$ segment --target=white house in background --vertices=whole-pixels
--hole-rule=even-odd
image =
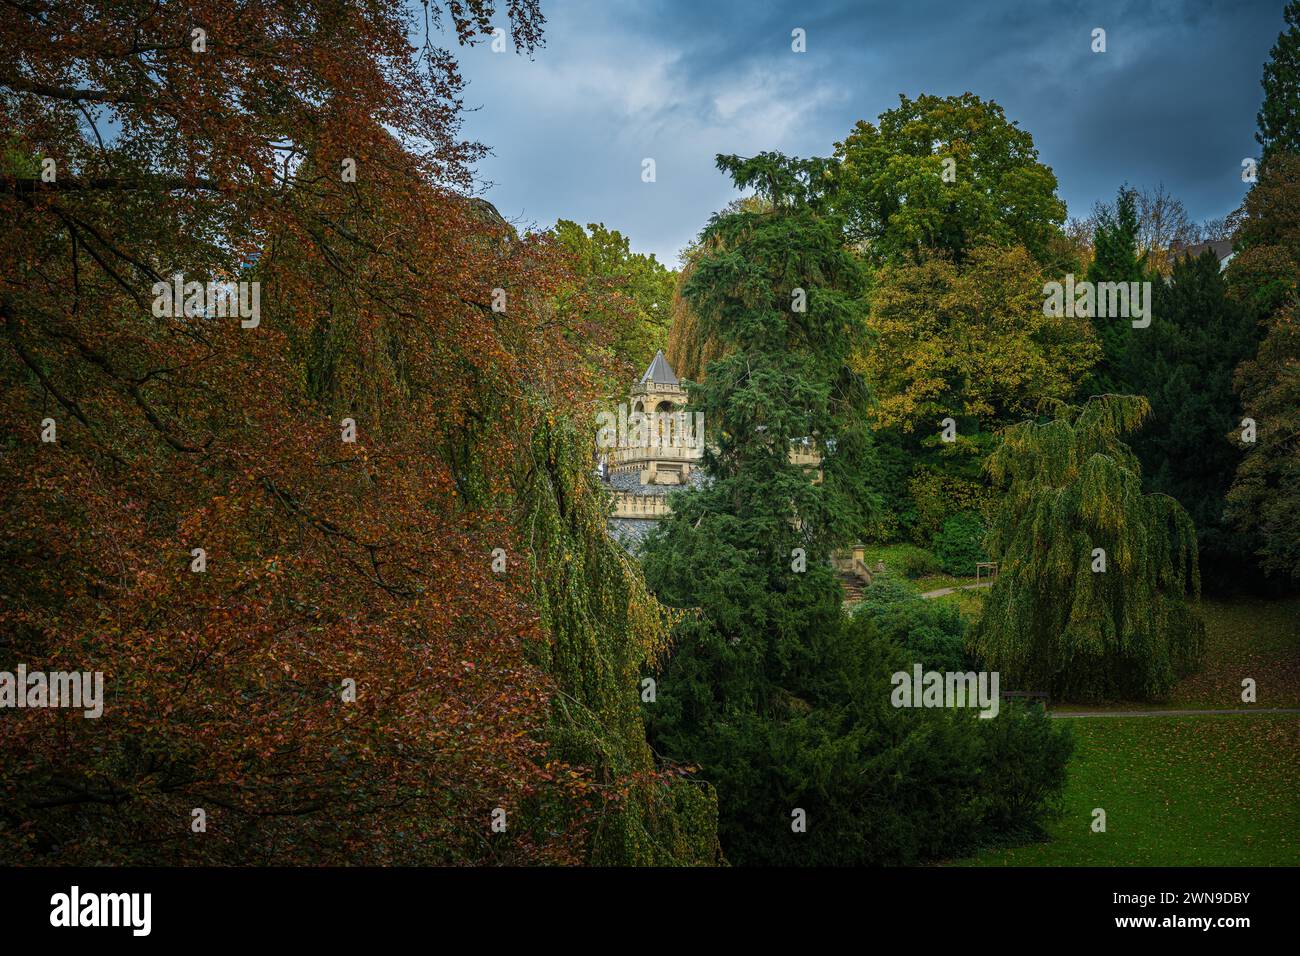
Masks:
[[[1184,256],[1190,256],[1196,258],[1203,254],[1207,249],[1211,249],[1219,261],[1221,273],[1227,267],[1228,263],[1234,256],[1233,244],[1232,240],[1217,240],[1188,245],[1174,250],[1175,259],[1180,259]]]

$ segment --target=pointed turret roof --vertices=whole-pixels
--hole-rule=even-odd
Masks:
[[[639,381],[641,385],[649,383],[669,385],[678,385],[679,381],[662,350],[658,350],[650,365]]]

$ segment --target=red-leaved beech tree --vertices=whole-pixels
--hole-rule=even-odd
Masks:
[[[557,414],[586,415],[604,345],[572,289],[575,279],[549,236],[518,236],[487,204],[467,197],[479,148],[460,139],[458,67],[437,36],[469,43],[498,26],[491,0],[409,6],[401,1],[17,2],[0,17],[0,508],[0,670],[103,672],[104,715],[41,707],[0,711],[0,860],[11,863],[532,863],[582,860],[592,815],[627,796],[586,768],[554,758],[547,739],[554,694],[531,559],[512,485],[539,429]],[[517,48],[530,52],[541,40],[537,0],[511,0],[503,10]]]

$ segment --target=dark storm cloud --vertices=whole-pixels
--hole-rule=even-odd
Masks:
[[[1240,160],[1258,153],[1253,137],[1262,66],[1282,26],[1282,2],[1155,3],[839,2],[616,2],[612,0],[543,0],[547,43],[532,60],[482,46],[459,50],[469,87],[466,132],[495,152],[479,169],[494,184],[487,195],[509,217],[544,226],[559,218],[602,222],[629,235],[634,246],[672,262],[709,216],[736,194],[714,167],[714,154],[775,149],[801,155],[827,155],[858,119],[873,120],[903,93],[946,95],[969,91],[997,102],[1034,137],[1042,161],[1054,169],[1071,215],[1086,216],[1096,200],[1111,200],[1119,184],[1165,185],[1197,219],[1224,214],[1241,202]],[[790,33],[797,26],[807,31],[807,54],[791,53]],[[1091,53],[1091,30],[1107,30],[1107,53]],[[641,161],[656,160],[657,183],[641,183]]]

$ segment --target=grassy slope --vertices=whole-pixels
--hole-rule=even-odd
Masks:
[[[1176,684],[1168,700],[1156,703],[1115,701],[1099,705],[1053,702],[1054,710],[1087,711],[1186,709],[1221,709],[1300,708],[1300,598],[1270,600],[1237,598],[1230,600],[1203,599],[1201,609],[1206,622],[1206,655],[1203,669]],[[1250,705],[1241,700],[1243,677],[1256,680],[1256,702]]]
[[[1300,598],[1283,600],[1202,601],[1207,628],[1206,666],[1201,672],[1184,680],[1174,690],[1168,706],[1180,708],[1203,708],[1300,707]],[[1257,684],[1257,703],[1252,705],[1241,702],[1242,680],[1246,677],[1254,678]]]
[[[1300,718],[1291,715],[1210,717],[1086,718],[1071,720],[1078,748],[1070,767],[1062,818],[1050,828],[1050,842],[989,851],[958,863],[974,865],[1083,866],[1129,866],[1300,865]],[[1092,833],[1092,811],[1099,806],[1107,812],[1107,832]]]
[[[1214,709],[1289,708],[1300,707],[1300,597],[1277,600],[1243,599],[1202,601],[1207,628],[1206,663],[1202,671],[1180,682],[1167,701],[1161,703],[1116,701],[1099,706],[1056,703],[1057,708],[1081,711],[1096,710]],[[879,559],[899,578],[904,578],[903,567],[907,554],[924,550],[911,544],[876,545],[866,549],[866,563],[872,568]],[[956,603],[968,617],[977,618],[988,592],[982,589],[959,591],[933,600]],[[909,581],[920,592],[975,583],[975,579],[936,574]],[[1257,683],[1257,699],[1254,705],[1241,702],[1242,680],[1249,676]]]
[[[1061,819],[1050,828],[1051,841],[1016,848],[991,850],[963,863],[978,865],[1300,865],[1300,715],[1115,718],[1100,716],[1070,720],[1079,747],[1071,763]],[[1242,677],[1254,677],[1258,686],[1258,707],[1300,707],[1300,599],[1277,601],[1243,600],[1202,602],[1207,624],[1206,668],[1179,683],[1166,704],[1111,704],[1099,709],[1251,709],[1240,701]],[[1099,806],[1107,811],[1107,833],[1091,832],[1092,810]]]
[[[1128,866],[1300,865],[1300,717],[1293,715],[1117,718],[1101,716],[1068,720],[1078,741],[1059,820],[1049,829],[1049,840],[1019,847],[990,849],[959,865]],[[1206,661],[1202,671],[1181,681],[1164,704],[1114,702],[1094,708],[1056,702],[1056,709],[1081,710],[1236,709],[1300,707],[1300,598],[1281,600],[1205,600],[1201,606],[1207,623]],[[910,546],[868,548],[868,566],[879,560],[901,578],[903,560]],[[935,600],[957,602],[968,616],[978,616],[987,590],[960,591]],[[935,574],[912,581],[920,592],[974,581]],[[1258,697],[1254,706],[1241,701],[1242,678],[1255,678]],[[1092,832],[1092,811],[1099,806],[1107,811],[1107,833]]]

